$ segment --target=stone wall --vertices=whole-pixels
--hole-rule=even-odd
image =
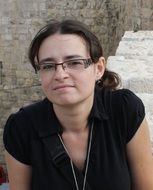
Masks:
[[[42,93],[41,93],[38,79],[28,61],[27,56],[28,47],[31,40],[41,26],[51,19],[57,19],[70,18],[77,19],[86,23],[99,38],[103,46],[105,56],[114,55],[117,46],[125,30],[153,30],[153,0],[111,0],[36,0],[0,0],[0,143],[0,162],[4,161],[3,160],[2,133],[4,124],[9,114],[17,110],[22,106],[42,98]]]

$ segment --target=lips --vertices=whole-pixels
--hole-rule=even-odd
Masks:
[[[52,89],[55,90],[57,90],[66,88],[71,87],[75,87],[72,85],[58,85],[60,86],[56,86]]]

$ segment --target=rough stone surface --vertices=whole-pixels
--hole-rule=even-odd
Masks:
[[[2,133],[4,124],[9,114],[17,110],[22,106],[41,99],[43,96],[41,92],[38,79],[29,63],[27,56],[28,48],[31,40],[39,29],[41,27],[51,19],[61,19],[70,18],[77,19],[86,23],[89,27],[98,37],[104,48],[104,55],[107,57],[114,54],[119,42],[125,31],[130,30],[153,30],[153,0],[126,0],[122,1],[116,0],[111,1],[109,0],[39,0],[0,0],[0,130],[1,128],[0,136],[0,140],[2,140]],[[3,153],[2,142],[0,142],[0,161],[3,160]],[[135,37],[130,37],[131,34],[126,34],[124,40],[131,39]],[[134,44],[130,44],[134,52],[135,52],[134,48],[138,48]],[[148,45],[146,41],[146,50]],[[147,38],[151,38],[148,34]],[[138,41],[142,42],[142,38]],[[141,42],[140,45],[140,51],[141,49]],[[125,46],[121,47],[125,49]],[[136,56],[139,53],[135,53]],[[151,56],[152,52],[150,52]]]
[[[140,31],[136,32],[130,31],[126,31],[119,44],[119,47],[117,48],[116,55],[119,56],[124,56],[130,58],[128,57],[135,56],[142,56],[140,57],[147,56],[153,56],[153,50],[152,52],[153,46],[153,31]]]
[[[153,56],[146,56],[142,57],[138,56],[127,58],[123,56],[111,56],[108,58],[108,62],[107,67],[110,68],[108,69],[113,71],[115,70],[120,76],[122,80],[122,85],[136,92],[147,93],[153,93],[153,68],[152,64],[153,60]],[[123,54],[129,54],[129,52],[127,48],[125,48],[125,53]]]

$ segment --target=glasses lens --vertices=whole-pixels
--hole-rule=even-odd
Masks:
[[[55,65],[53,64],[43,64],[38,67],[40,67],[40,71],[44,72],[53,71],[55,70]]]
[[[63,64],[67,67],[66,68],[74,70],[80,70],[84,69],[84,61],[82,60],[71,60],[66,62]]]

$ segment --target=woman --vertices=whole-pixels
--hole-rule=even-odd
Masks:
[[[45,190],[54,189],[59,190],[63,189],[68,190],[126,190],[153,190],[153,165],[151,153],[151,147],[149,139],[148,126],[145,119],[144,106],[140,99],[130,91],[125,89],[116,90],[120,80],[117,75],[105,69],[106,65],[101,46],[96,36],[87,29],[82,23],[71,20],[66,20],[61,22],[56,21],[52,21],[39,31],[32,42],[29,51],[29,58],[32,65],[39,74],[43,91],[46,97],[43,101],[34,104],[23,108],[16,113],[11,115],[6,124],[4,132],[4,142],[6,150],[6,160],[11,190]]]

